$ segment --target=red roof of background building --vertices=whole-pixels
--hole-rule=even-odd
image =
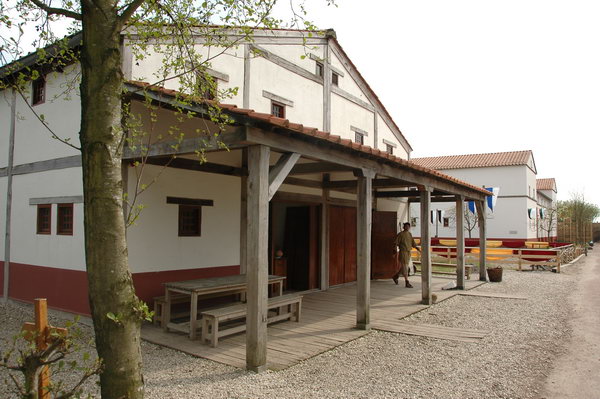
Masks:
[[[502,166],[528,165],[532,153],[529,149],[524,151],[519,151],[492,153],[459,155],[432,157],[414,158],[410,160],[419,165],[433,169],[439,170],[487,167]]]

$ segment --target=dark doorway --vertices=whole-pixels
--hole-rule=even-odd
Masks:
[[[319,205],[304,205],[284,203],[275,203],[274,208],[276,217],[273,218],[275,236],[272,240],[275,252],[280,248],[284,255],[280,257],[273,253],[272,272],[276,274],[286,276],[285,290],[300,291],[318,288],[319,276]]]

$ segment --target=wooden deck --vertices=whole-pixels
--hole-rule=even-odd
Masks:
[[[268,368],[275,370],[283,369],[364,335],[369,332],[355,329],[356,319],[356,286],[352,284],[320,292],[309,293],[304,295],[302,310],[302,317],[299,323],[288,321],[268,325]],[[394,332],[407,333],[407,325],[399,320],[428,306],[420,304],[421,295],[420,276],[410,277],[414,288],[408,289],[389,280],[376,280],[371,282],[371,328]],[[142,328],[142,338],[153,343],[178,350],[196,356],[242,368],[246,366],[245,334],[242,333],[220,340],[218,348],[212,348],[196,340],[190,340],[187,335],[175,332],[166,333],[156,326],[146,325]],[[438,297],[438,302],[460,293],[461,291],[442,291],[441,287],[450,282],[452,278],[432,277],[432,288]],[[466,289],[471,289],[483,283],[476,280],[466,280]],[[445,338],[444,333],[437,338]]]

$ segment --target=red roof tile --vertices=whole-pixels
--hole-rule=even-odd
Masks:
[[[439,170],[471,168],[503,166],[528,165],[532,153],[529,149],[525,151],[520,151],[493,153],[458,155],[434,157],[414,158],[409,161],[428,168]]]
[[[540,179],[536,179],[536,186],[537,190],[551,190],[556,192],[557,191],[556,186],[556,182],[554,178],[544,178]]]

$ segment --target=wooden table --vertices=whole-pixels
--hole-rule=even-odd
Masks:
[[[196,339],[197,313],[198,297],[211,297],[224,296],[234,294],[245,294],[247,287],[247,283],[246,274],[229,276],[164,283],[165,289],[165,305],[163,311],[162,322],[162,327],[166,332],[170,321],[171,305],[171,293],[183,293],[191,296],[190,320],[189,333],[190,339]],[[278,285],[278,294],[282,296],[283,287],[283,283],[286,277],[273,275],[269,275],[268,280],[269,285]]]

